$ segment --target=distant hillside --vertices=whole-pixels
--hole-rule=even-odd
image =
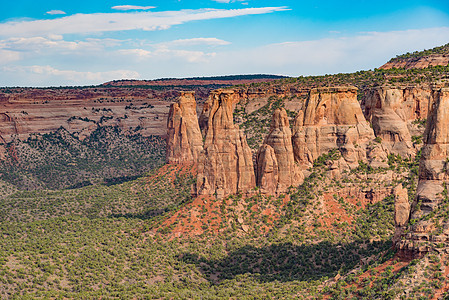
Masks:
[[[382,69],[400,68],[411,69],[416,68],[420,69],[429,67],[434,66],[447,66],[449,63],[449,43],[442,46],[436,47],[435,48],[422,51],[416,51],[412,53],[408,53],[399,55],[380,67]]]
[[[104,83],[100,86],[115,86],[113,87],[122,86],[180,86],[215,85],[224,86],[262,82],[272,81],[277,79],[288,78],[285,76],[262,74],[253,74],[249,75],[228,75],[222,76],[202,77],[180,78],[163,78],[152,80],[116,80]]]

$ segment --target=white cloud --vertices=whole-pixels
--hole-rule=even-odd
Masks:
[[[268,45],[237,52],[219,52],[211,63],[215,68],[220,70],[224,73],[272,73],[296,76],[301,75],[309,75],[328,74],[370,69],[379,67],[391,58],[405,52],[432,48],[446,43],[449,38],[449,27],[412,30],[385,32],[369,32],[350,37],[329,38],[319,40],[288,42]],[[206,68],[198,71],[207,73]]]
[[[158,45],[163,46],[185,46],[200,45],[204,45],[219,46],[232,44],[230,42],[216,38],[192,38],[190,39],[180,39],[168,42],[158,44]]]
[[[53,15],[64,15],[67,13],[61,10],[49,10],[51,11],[47,11],[46,14]]]
[[[141,77],[138,72],[130,70],[115,70],[100,72],[85,72],[70,70],[60,70],[47,65],[43,66],[37,65],[27,66],[3,67],[2,71],[6,73],[13,73],[17,76],[32,77],[36,75],[38,76],[40,81],[55,81],[55,80],[67,82],[71,84],[89,84],[96,83],[98,84],[107,81],[117,79],[135,79]]]
[[[7,50],[0,49],[0,65],[9,63],[20,60],[20,55],[18,52]]]
[[[114,39],[97,39],[89,38],[82,41],[66,41],[62,39],[62,36],[54,35],[49,35],[49,37],[29,37],[11,38],[3,40],[0,40],[0,49],[24,53],[30,53],[36,55],[44,55],[61,54],[69,52],[73,54],[74,51],[83,52],[101,51],[108,47],[113,47],[118,45],[122,42]]]
[[[147,10],[155,8],[154,6],[144,6],[126,5],[118,5],[120,6],[115,6],[111,7],[112,9],[117,10],[125,11],[130,10]]]
[[[178,50],[174,49],[170,49],[162,47],[157,49],[153,51],[149,51],[144,49],[132,49],[118,50],[117,54],[126,56],[129,60],[134,58],[137,61],[146,61],[150,63],[151,61],[155,61],[168,63],[176,61],[182,63],[206,63],[210,61],[210,58],[214,57],[217,54],[214,52],[210,53],[206,53],[202,51]]]
[[[220,9],[206,9],[154,12],[114,13],[77,14],[60,18],[48,20],[20,21],[12,21],[0,24],[0,36],[18,36],[22,37],[37,36],[44,36],[51,32],[53,34],[73,34],[133,30],[161,30],[169,28],[174,25],[177,25],[192,21],[235,17],[239,16],[271,13],[279,11],[289,10],[285,7],[263,7],[259,8],[231,9],[230,10]]]
[[[156,44],[135,40],[86,39],[81,41],[64,41],[60,35],[24,38],[9,38],[0,41],[0,63],[4,66],[0,71],[0,85],[68,85],[95,84],[114,79],[127,78],[141,78],[148,79],[164,77],[180,77],[234,74],[267,73],[289,75],[293,76],[327,74],[372,69],[380,66],[394,56],[410,51],[427,49],[447,43],[449,36],[449,27],[417,30],[412,30],[385,32],[367,32],[352,36],[330,35],[332,38],[304,41],[293,41],[256,47],[249,44],[243,50],[230,50],[231,47],[213,47],[214,53],[210,50],[209,45],[226,45],[227,41],[216,38],[197,38],[176,40],[164,43]],[[18,63],[29,67],[17,66]]]

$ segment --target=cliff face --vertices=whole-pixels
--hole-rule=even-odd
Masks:
[[[418,136],[422,134],[424,127],[420,127],[418,120],[424,120],[428,117],[429,110],[433,102],[432,92],[430,88],[418,87],[399,88],[383,87],[369,90],[362,105],[364,108],[366,117],[371,123],[377,137],[381,137],[383,147],[390,153],[399,154],[403,156],[411,156],[415,154],[416,150],[412,143],[412,136]]]
[[[109,88],[52,89],[12,89],[7,92],[0,93],[0,136],[6,143],[16,139],[24,140],[33,134],[42,134],[54,132],[61,126],[82,140],[91,134],[97,127],[108,126],[117,126],[130,134],[139,134],[143,136],[158,135],[164,135],[168,112],[168,104],[166,100],[175,98],[176,91],[162,91],[158,92],[140,89]]]
[[[233,106],[235,103],[235,92],[228,90],[218,90],[211,93],[210,98],[210,108],[207,112],[208,116],[207,127],[205,131],[205,135],[204,150],[199,157],[198,168],[197,191],[199,195],[209,195],[216,194],[219,198],[229,194],[246,193],[255,187],[255,177],[251,150],[248,146],[244,134],[233,121]]]
[[[271,125],[270,131],[258,153],[257,158],[257,184],[263,193],[273,194],[286,192],[288,187],[299,184],[303,181],[304,177],[298,166],[294,160],[292,141],[292,136],[286,111],[283,109],[276,109],[273,115]]]
[[[340,87],[338,88],[326,88],[312,89],[304,106],[299,112],[295,119],[293,131],[293,145],[295,160],[304,168],[310,167],[319,156],[326,153],[335,148],[339,149],[343,159],[342,163],[346,164],[351,167],[357,166],[359,160],[366,160],[367,147],[367,143],[374,139],[374,134],[365,119],[360,106],[357,100],[357,89],[352,87]]]
[[[433,54],[428,56],[418,57],[414,57],[394,60],[387,63],[381,66],[380,69],[384,69],[401,68],[409,69],[416,68],[421,69],[430,67],[435,66],[447,66],[449,63],[449,55],[445,54]]]
[[[194,92],[182,92],[176,103],[171,104],[167,125],[167,140],[166,159],[167,163],[191,164],[196,163],[203,148],[202,135],[198,123],[198,119],[196,111],[196,102],[194,96]]]
[[[409,226],[410,232],[406,234],[404,240],[397,242],[397,247],[404,252],[419,253],[426,252],[436,244],[442,242],[445,246],[449,239],[449,224],[447,218],[444,217],[444,213],[449,209],[447,206],[448,200],[446,185],[449,181],[448,161],[449,153],[449,88],[443,88],[434,92],[434,97],[435,101],[427,122],[424,138],[424,144],[419,169],[419,181],[416,196],[412,206],[411,221]]]

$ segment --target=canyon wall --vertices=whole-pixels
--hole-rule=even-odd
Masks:
[[[177,91],[156,92],[142,89],[108,88],[103,88],[32,89],[3,89],[0,93],[0,140],[7,143],[15,139],[23,140],[34,134],[43,134],[53,132],[62,127],[82,139],[89,135],[99,126],[118,126],[125,132],[131,134],[140,134],[144,136],[157,135],[165,135],[165,129],[168,113],[169,100],[176,98]]]
[[[401,240],[395,242],[397,247],[403,254],[412,256],[429,251],[430,249],[440,247],[439,243],[445,247],[449,241],[449,223],[446,216],[449,203],[446,185],[449,183],[449,164],[448,160],[449,154],[449,88],[443,88],[433,91],[434,101],[427,122],[419,168],[419,181],[415,198],[411,208],[409,228],[409,232],[403,235]]]
[[[423,135],[424,127],[422,124],[426,120],[433,102],[432,87],[406,87],[402,88],[394,87],[379,87],[368,90],[362,104],[366,119],[371,123],[375,133],[382,141],[382,145],[388,153],[398,154],[402,156],[413,156],[420,146],[413,145],[412,136],[417,137]]]
[[[312,89],[306,102],[295,119],[293,129],[293,146],[295,159],[303,169],[311,167],[316,159],[323,154],[327,154],[331,149],[338,149],[342,157],[341,163],[351,167],[356,167],[360,160],[366,160],[367,156],[367,144],[374,139],[374,134],[363,114],[360,106],[357,100],[357,89],[353,87],[335,87],[333,88],[326,88]]]

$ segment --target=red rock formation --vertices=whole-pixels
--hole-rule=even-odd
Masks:
[[[198,161],[198,157],[203,148],[202,143],[202,137],[198,122],[196,110],[196,104],[194,96],[194,92],[182,92],[177,102],[171,104],[167,125],[167,142],[166,159],[167,163],[190,164],[196,163]]]
[[[383,147],[390,153],[399,154],[403,156],[413,156],[416,150],[412,144],[411,135],[421,135],[424,128],[420,129],[413,121],[421,119],[426,120],[429,109],[433,101],[431,89],[420,87],[396,88],[388,87],[380,87],[369,91],[362,105],[365,110],[365,116],[372,124],[376,136],[381,138]]]
[[[359,160],[366,160],[367,147],[367,143],[374,139],[374,134],[368,123],[365,119],[360,106],[357,100],[357,89],[353,87],[336,87],[332,88],[326,88],[312,89],[304,106],[295,119],[293,131],[293,145],[295,160],[304,168],[310,167],[319,156],[328,152],[333,149],[339,149],[343,159],[341,163],[351,167],[357,166]]]
[[[395,198],[394,216],[395,228],[395,233],[393,239],[393,243],[397,242],[402,234],[408,223],[410,214],[410,204],[408,198],[408,194],[407,189],[403,188],[401,183],[393,189],[393,194]]]
[[[435,101],[427,122],[424,143],[419,169],[419,181],[417,189],[416,197],[413,203],[412,208],[410,227],[410,232],[405,235],[405,239],[396,244],[399,249],[403,252],[420,253],[426,252],[435,246],[436,243],[442,243],[446,246],[449,241],[449,224],[446,217],[439,217],[446,213],[449,207],[443,207],[443,203],[448,203],[446,184],[449,183],[449,165],[448,161],[449,153],[449,88],[444,88],[434,92]]]
[[[211,93],[211,103],[205,137],[204,150],[200,156],[198,166],[197,193],[201,195],[211,195],[216,194],[219,198],[229,194],[246,193],[255,187],[255,177],[251,151],[247,144],[246,139],[243,133],[233,122],[233,107],[235,100],[235,95],[233,91],[229,90],[218,90]]]
[[[257,162],[257,184],[263,193],[276,194],[286,192],[288,187],[300,184],[304,178],[303,173],[299,170],[299,166],[295,163],[291,138],[292,136],[286,111],[283,109],[276,109],[272,118],[270,131],[258,153]]]
[[[433,54],[428,56],[418,57],[414,57],[403,59],[396,59],[386,63],[386,64],[382,65],[379,69],[383,69],[402,68],[409,69],[416,68],[421,69],[430,67],[435,66],[447,66],[449,63],[449,55],[439,54]]]

